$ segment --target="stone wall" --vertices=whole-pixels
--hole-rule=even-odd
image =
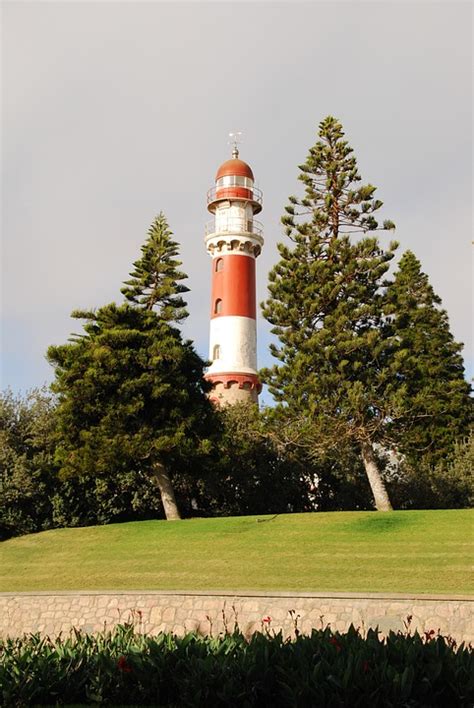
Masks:
[[[293,635],[296,620],[299,631],[305,633],[329,625],[334,630],[344,632],[351,623],[364,630],[378,626],[383,634],[391,630],[403,630],[407,618],[411,616],[411,628],[424,632],[432,629],[453,637],[458,641],[474,642],[474,597],[406,596],[394,594],[295,593],[250,593],[142,591],[138,592],[98,591],[83,592],[0,593],[0,636],[16,636],[31,632],[40,632],[53,636],[76,627],[88,632],[96,632],[123,622],[134,622],[138,630],[150,633],[172,631],[179,635],[193,630],[203,634],[216,634],[225,630],[231,631],[236,624],[247,636],[265,626],[275,631],[282,630],[285,636]]]

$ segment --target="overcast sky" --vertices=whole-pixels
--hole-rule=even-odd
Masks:
[[[74,308],[95,307],[120,298],[120,290],[156,213],[163,210],[181,247],[183,268],[188,274],[190,316],[183,329],[207,358],[210,285],[210,266],[203,242],[207,193],[219,164],[230,156],[227,133],[234,128],[245,132],[240,154],[252,167],[264,197],[265,248],[258,262],[258,300],[265,298],[267,273],[276,259],[276,243],[283,238],[279,220],[288,196],[298,191],[298,167],[315,141],[319,121],[330,113],[340,119],[357,156],[363,180],[375,184],[385,205],[383,215],[396,221],[400,250],[413,249],[448,312],[455,338],[466,343],[465,358],[469,377],[474,371],[471,330],[471,120],[471,4],[454,2],[307,2],[169,3],[159,2],[3,2],[2,159],[2,387],[24,390],[51,380],[52,372],[43,356],[49,343],[62,343],[79,325],[68,316]],[[268,364],[269,325],[259,318],[259,365]]]

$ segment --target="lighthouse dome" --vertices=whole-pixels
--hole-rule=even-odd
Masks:
[[[224,162],[218,169],[216,175],[216,181],[221,178],[227,176],[242,176],[254,180],[254,176],[252,170],[248,164],[237,158],[233,158]]]

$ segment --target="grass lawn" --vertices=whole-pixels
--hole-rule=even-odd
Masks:
[[[390,513],[358,512],[339,512],[185,520],[181,522],[147,521],[83,528],[54,530],[13,539],[0,544],[0,591],[103,589],[143,589],[327,591],[474,594],[471,570],[473,544],[474,510],[436,510],[432,511],[402,511]]]

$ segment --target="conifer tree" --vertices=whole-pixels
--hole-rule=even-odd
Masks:
[[[461,354],[462,345],[454,341],[450,331],[447,313],[440,307],[441,299],[435,293],[426,274],[421,271],[421,263],[410,250],[403,254],[392,282],[387,288],[385,309],[391,320],[392,334],[397,338],[402,355],[398,360],[397,378],[403,383],[407,402],[404,415],[394,422],[394,435],[397,439],[397,449],[415,463],[423,457],[425,464],[434,465],[443,460],[448,459],[454,448],[455,441],[467,435],[472,417],[472,401],[470,397],[470,387],[464,377],[464,369]]]
[[[186,315],[185,304],[180,295],[188,289],[178,283],[186,276],[178,270],[177,245],[172,239],[164,217],[161,213],[150,229],[149,236],[142,250],[143,254],[123,291],[128,301],[122,305],[110,304],[95,311],[74,311],[72,317],[85,320],[84,334],[73,336],[68,344],[48,348],[48,359],[55,367],[57,376],[52,388],[59,396],[58,413],[61,441],[57,452],[63,474],[97,474],[119,470],[137,469],[152,476],[158,485],[167,520],[180,518],[171,478],[173,458],[198,454],[205,447],[213,413],[206,395],[207,385],[203,378],[205,362],[196,353],[191,342],[183,340],[180,331],[170,323],[181,321]]]
[[[375,187],[370,184],[359,186],[361,179],[352,149],[345,140],[341,124],[331,116],[320,123],[319,140],[310,150],[306,162],[299,167],[306,194],[301,199],[291,196],[282,221],[291,244],[278,244],[280,259],[269,274],[269,297],[263,305],[263,313],[280,343],[271,345],[271,352],[279,364],[262,372],[262,377],[287,416],[293,417],[315,448],[326,450],[342,441],[354,441],[359,446],[377,510],[391,510],[391,504],[378,467],[374,446],[386,440],[388,418],[396,414],[400,396],[394,374],[398,346],[386,329],[383,314],[382,283],[397,244],[393,242],[386,251],[381,248],[376,238],[365,236],[352,242],[350,235],[394,228],[393,222],[385,221],[380,228],[374,214],[383,204],[374,197]]]
[[[134,262],[134,269],[130,274],[131,278],[125,282],[121,291],[129,301],[150,310],[158,307],[161,319],[168,321],[180,322],[187,317],[186,304],[181,295],[190,290],[179,281],[186,279],[187,275],[179,270],[181,263],[177,258],[179,251],[179,246],[172,238],[172,233],[163,212],[159,213],[150,227],[148,233],[148,237],[141,249],[142,257]]]

